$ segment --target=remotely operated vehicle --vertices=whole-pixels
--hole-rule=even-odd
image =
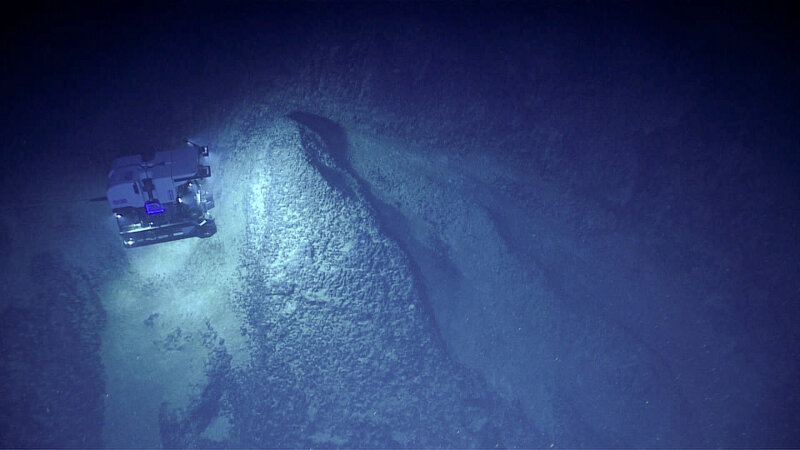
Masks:
[[[216,233],[216,223],[209,212],[214,206],[213,194],[206,189],[207,180],[211,175],[210,166],[202,164],[209,155],[208,147],[186,140],[187,146],[173,150],[156,152],[152,159],[145,161],[141,155],[127,156],[114,160],[108,176],[107,198],[115,215],[123,245],[129,248],[192,237],[208,237]]]

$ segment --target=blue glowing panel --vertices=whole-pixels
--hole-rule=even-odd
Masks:
[[[151,203],[146,203],[145,206],[147,213],[151,215],[153,214],[157,214],[162,213],[165,211],[164,207],[161,203],[157,202],[149,202]]]

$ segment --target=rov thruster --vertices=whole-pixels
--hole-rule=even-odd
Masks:
[[[128,156],[115,159],[108,176],[107,198],[117,221],[120,236],[125,247],[135,247],[191,237],[208,237],[216,233],[216,223],[209,212],[214,206],[213,194],[206,189],[207,180],[211,175],[211,167],[202,163],[209,155],[208,147],[186,140],[188,146],[173,150],[157,151],[152,159],[145,161],[141,155]]]

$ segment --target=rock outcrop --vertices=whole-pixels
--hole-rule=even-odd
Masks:
[[[357,178],[349,171],[336,146],[346,145],[334,123],[281,119],[260,133],[243,133],[223,166],[229,193],[236,178],[239,187],[225,201],[242,206],[240,283],[235,298],[247,320],[243,330],[251,341],[251,363],[245,368],[232,368],[222,340],[209,347],[208,386],[190,406],[178,411],[162,408],[161,424],[163,445],[193,446],[306,447],[481,447],[542,445],[541,440],[518,406],[508,404],[490,390],[483,379],[451,360],[436,329],[422,289],[412,274],[411,263],[398,245],[384,234]]]

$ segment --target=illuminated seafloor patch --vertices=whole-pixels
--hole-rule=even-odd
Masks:
[[[451,446],[540,445],[543,441],[521,411],[495,394],[477,374],[456,363],[447,354],[410,263],[400,247],[383,232],[358,180],[328,147],[330,136],[288,119],[279,119],[256,134],[246,128],[230,135],[233,146],[222,159],[217,185],[219,234],[209,239],[181,241],[127,251],[128,273],[104,286],[104,305],[109,311],[109,322],[102,346],[107,378],[105,445],[113,446],[133,442],[169,446],[271,446],[290,447],[327,446]]]

